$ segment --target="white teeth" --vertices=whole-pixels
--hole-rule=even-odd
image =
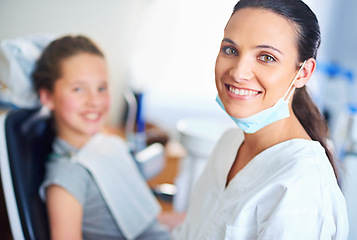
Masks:
[[[257,95],[258,93],[258,91],[249,90],[245,89],[241,89],[235,88],[231,86],[229,86],[229,91],[230,91],[235,94],[241,96],[250,96]]]
[[[87,113],[89,114],[85,114],[84,117],[87,119],[91,120],[95,120],[99,118],[99,114],[97,113]]]

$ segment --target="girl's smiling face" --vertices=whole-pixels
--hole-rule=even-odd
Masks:
[[[53,93],[45,89],[40,91],[41,100],[47,107],[53,111],[57,130],[57,135],[61,138],[67,141],[74,146],[79,147],[83,144],[94,134],[100,130],[106,120],[110,104],[110,99],[108,89],[108,80],[107,67],[105,61],[102,57],[93,54],[85,53],[80,53],[74,56],[64,59],[61,64],[61,77],[55,81]]]
[[[220,99],[221,99],[228,114],[234,117],[241,118],[247,117],[270,107],[274,105],[287,91],[299,68],[297,41],[297,30],[294,24],[290,22],[283,17],[273,12],[254,8],[245,8],[239,10],[232,15],[225,29],[224,36],[216,62],[215,74],[216,78],[216,85]]]

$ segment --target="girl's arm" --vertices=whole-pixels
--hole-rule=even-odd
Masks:
[[[78,200],[67,191],[61,187],[56,185],[52,185],[47,188],[46,192],[47,204],[47,208],[49,219],[50,234],[52,240],[78,240],[82,239],[82,224],[83,210],[81,205]]]

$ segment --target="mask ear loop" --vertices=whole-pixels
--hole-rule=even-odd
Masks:
[[[290,102],[289,101],[289,100],[293,94],[295,89],[297,88],[293,87],[293,85],[297,78],[301,72],[307,60],[305,60],[301,66],[298,72],[295,76],[293,80],[288,89],[288,90],[284,96],[283,98],[284,100],[286,96],[290,91],[290,93],[286,99],[286,101]]]

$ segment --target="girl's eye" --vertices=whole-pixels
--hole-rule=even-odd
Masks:
[[[80,87],[76,87],[72,90],[76,92],[80,92],[84,89]]]
[[[232,55],[237,56],[238,54],[237,50],[234,48],[227,46],[226,47],[222,47],[224,48],[222,49],[225,54],[228,55]]]
[[[263,55],[258,58],[258,59],[262,61],[267,63],[271,62],[275,62],[276,60],[275,58],[269,55]]]
[[[107,87],[105,86],[101,87],[99,89],[100,92],[103,92],[107,90]]]

